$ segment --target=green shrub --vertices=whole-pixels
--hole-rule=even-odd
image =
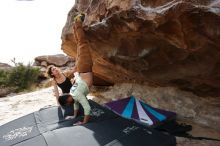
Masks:
[[[7,83],[8,79],[8,72],[4,71],[5,70],[0,70],[0,87],[5,87]]]
[[[33,85],[37,83],[38,77],[40,73],[39,69],[38,68],[34,68],[29,64],[26,66],[21,63],[17,63],[15,67],[8,71],[0,71],[0,84],[1,86],[10,87],[14,87],[18,90],[16,91],[21,91],[26,89],[30,89]]]

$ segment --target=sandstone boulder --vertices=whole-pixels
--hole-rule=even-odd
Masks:
[[[68,15],[67,21],[62,33],[62,50],[71,57],[74,57],[76,53],[76,42],[74,42],[72,31],[72,17],[81,12],[86,13],[84,28],[89,41],[92,47],[92,53],[94,64],[94,75],[110,83],[135,82],[139,83],[143,82],[147,82],[157,86],[175,86],[181,89],[191,91],[201,96],[220,96],[220,4],[220,0],[128,0],[76,0],[75,4]]]
[[[67,63],[75,61],[74,60],[74,59],[70,57],[66,56],[62,54],[59,54],[55,55],[49,55],[39,56],[35,58],[35,62],[34,65],[38,66],[42,66],[47,67],[49,65],[54,65],[59,67],[66,66]]]
[[[39,56],[35,58],[35,61],[33,65],[40,68],[40,79],[41,77],[43,81],[46,77],[47,79],[47,73],[46,75],[47,67],[50,65],[54,65],[58,67],[64,72],[68,70],[75,65],[75,61],[74,58],[69,57],[63,54],[59,54],[55,55],[49,55]]]
[[[48,65],[46,61],[42,61],[40,65],[44,67],[47,67]]]

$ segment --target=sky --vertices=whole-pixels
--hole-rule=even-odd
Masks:
[[[15,57],[17,62],[22,62],[24,63],[33,62],[35,57],[41,55],[50,55],[63,53],[61,49],[61,35],[62,29],[65,24],[68,12],[74,4],[75,0],[13,0],[0,0],[0,62],[12,64],[10,60]]]

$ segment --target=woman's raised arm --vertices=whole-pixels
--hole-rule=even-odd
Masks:
[[[54,89],[53,88],[54,95],[56,98],[57,104],[60,105],[58,101],[59,96],[59,92],[56,81],[53,79],[52,82],[53,87]]]

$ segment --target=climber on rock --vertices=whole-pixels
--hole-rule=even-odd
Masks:
[[[84,20],[85,15],[83,14],[79,14],[81,15],[78,15],[74,18],[73,31],[74,36],[77,47],[76,66],[76,71],[74,74],[74,83],[70,90],[70,94],[64,94],[58,98],[59,103],[63,106],[73,104],[74,102],[74,114],[75,115],[66,117],[66,119],[76,118],[79,108],[79,104],[81,104],[84,110],[84,120],[76,124],[84,124],[88,122],[89,121],[91,108],[88,101],[86,97],[88,95],[90,87],[92,86],[93,82],[93,77],[92,68],[93,64],[92,59],[90,52],[91,47],[88,41],[85,36],[85,34],[82,27],[82,23]]]

